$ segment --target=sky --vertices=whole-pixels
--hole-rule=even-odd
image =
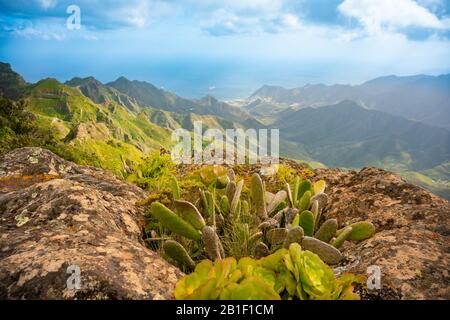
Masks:
[[[222,99],[245,98],[264,84],[297,87],[313,83],[326,83],[358,84],[380,76],[425,74],[436,75],[450,73],[450,0],[178,0],[69,0],[0,0],[0,61],[7,62],[30,83],[50,76],[64,82],[76,76],[93,76],[105,83],[124,76],[132,80],[144,80],[188,98],[198,98],[207,94]],[[80,10],[79,29],[73,12],[74,5]]]

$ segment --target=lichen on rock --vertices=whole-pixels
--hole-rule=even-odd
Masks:
[[[175,285],[182,273],[144,245],[141,236],[143,226],[143,208],[135,205],[137,201],[146,197],[146,193],[137,187],[120,181],[112,174],[96,168],[79,166],[61,159],[49,151],[37,148],[18,149],[0,158],[0,258],[0,299],[172,299]],[[67,274],[68,266],[79,266],[81,285],[79,290],[67,286],[67,282],[71,274]]]

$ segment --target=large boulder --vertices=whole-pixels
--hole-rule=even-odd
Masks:
[[[90,167],[79,166],[60,158],[49,151],[38,148],[22,148],[0,157],[0,299],[171,299],[174,287],[182,273],[164,260],[156,253],[146,248],[141,239],[143,224],[143,208],[136,205],[136,201],[144,198],[147,193],[136,187],[122,182],[106,171]],[[77,273],[78,269],[80,282],[78,290]]]
[[[346,242],[342,249],[347,258],[347,264],[340,271],[347,271],[365,275],[368,267],[374,265],[380,267],[382,288],[378,294],[382,298],[425,299],[450,299],[450,261],[449,257],[450,231],[450,202],[432,194],[425,190],[407,183],[397,175],[377,168],[366,168],[360,171],[350,171],[323,169],[316,170],[316,179],[325,179],[328,185],[327,192],[331,198],[330,205],[325,209],[324,219],[337,218],[342,226],[365,219],[372,221],[376,227],[377,232],[374,237],[358,244]]]

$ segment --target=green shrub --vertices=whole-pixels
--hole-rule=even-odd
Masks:
[[[175,299],[190,300],[274,300],[287,299],[310,300],[356,300],[360,298],[353,290],[353,283],[363,283],[365,278],[347,274],[337,279],[333,272],[318,256],[311,252],[301,250],[300,245],[294,243],[290,245],[289,249],[280,249],[270,256],[257,260],[248,257],[242,258],[238,261],[234,258],[228,258],[212,262],[206,259],[197,265],[194,272],[180,279],[175,290]]]
[[[161,155],[159,151],[149,154],[143,162],[135,167],[133,173],[127,177],[127,181],[135,184],[144,189],[151,190],[162,190],[165,188],[173,188],[173,177],[175,173],[174,166],[175,166],[171,159],[170,153]]]

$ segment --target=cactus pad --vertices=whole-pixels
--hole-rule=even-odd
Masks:
[[[316,231],[315,238],[316,238],[324,242],[329,243],[332,238],[336,235],[336,232],[338,227],[338,223],[336,219],[329,219],[323,223],[317,232]]]
[[[306,236],[310,236],[312,237],[314,233],[314,217],[311,211],[306,211],[308,210],[304,211],[300,214],[299,225],[300,226],[302,227],[304,231]]]
[[[198,230],[200,230],[205,226],[205,222],[202,216],[196,207],[191,203],[187,201],[177,200],[174,203],[175,208],[177,213],[185,220],[191,224],[192,226]]]
[[[270,229],[266,234],[267,241],[272,245],[275,245],[282,244],[285,240],[288,233],[288,230],[285,228],[276,228],[274,229]]]
[[[193,270],[195,267],[195,263],[189,255],[184,247],[179,243],[173,240],[169,240],[165,242],[163,246],[164,252],[169,258],[173,260],[181,267],[183,267],[189,270]]]
[[[158,202],[153,202],[151,206],[151,211],[153,216],[165,227],[171,231],[177,234],[193,240],[200,240],[201,236],[198,230],[197,230],[190,224],[184,220],[162,204]]]
[[[289,246],[293,243],[301,243],[302,239],[304,236],[304,232],[302,228],[300,227],[294,227],[289,230],[283,245],[284,248],[289,249]]]
[[[331,265],[338,264],[343,258],[343,257],[340,251],[331,245],[315,238],[305,236],[302,240],[302,248],[306,250],[310,251],[316,254],[326,263]]]

